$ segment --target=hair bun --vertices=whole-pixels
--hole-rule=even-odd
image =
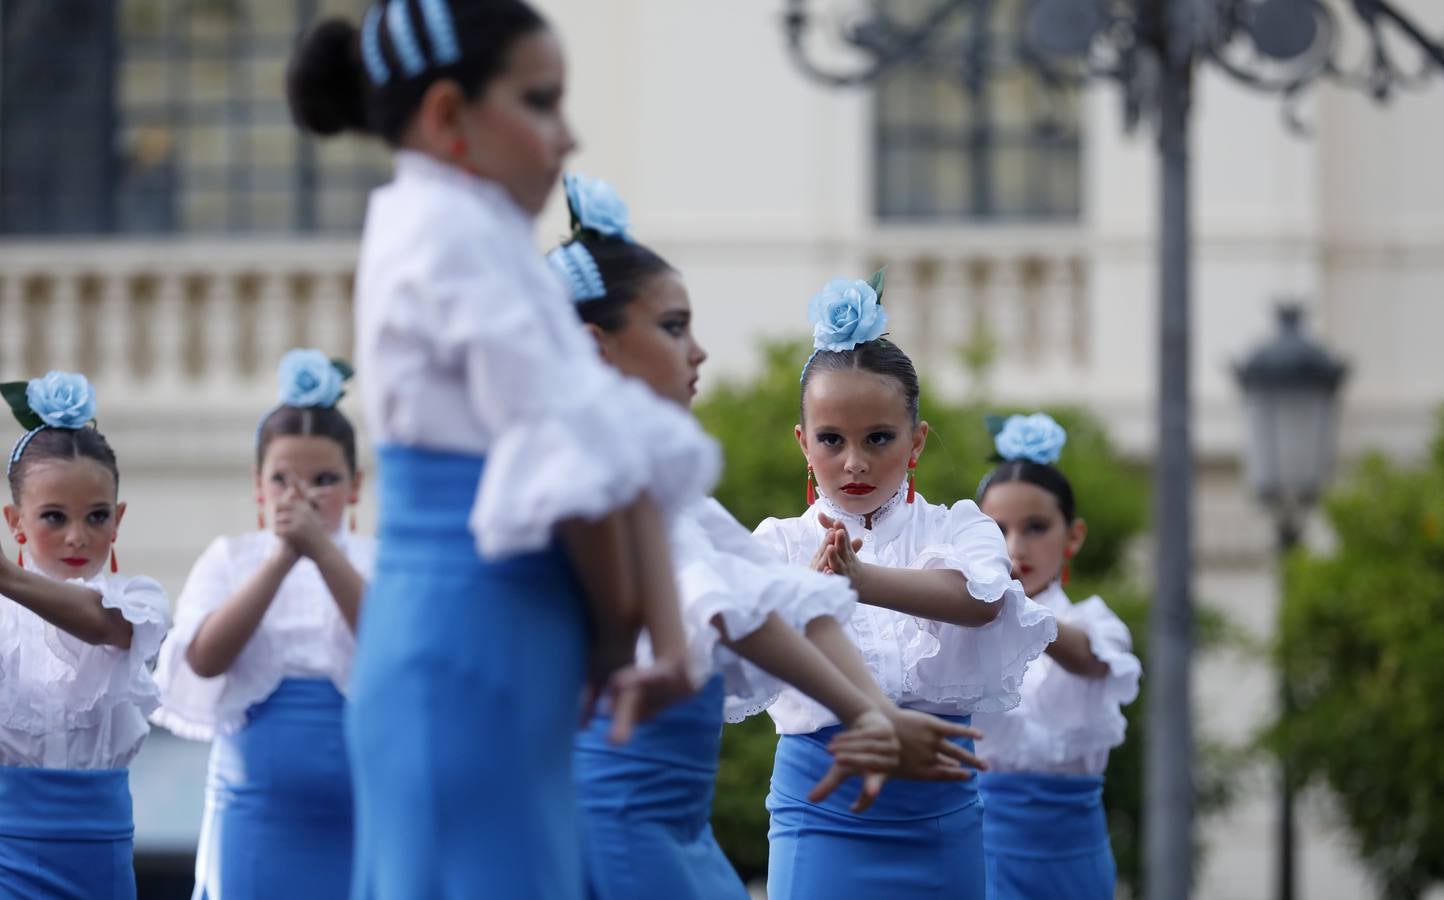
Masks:
[[[359,31],[352,23],[333,17],[318,23],[305,34],[291,57],[286,76],[287,97],[293,121],[301,128],[320,136],[330,136],[346,131],[367,131],[366,94],[368,87],[359,49]]]

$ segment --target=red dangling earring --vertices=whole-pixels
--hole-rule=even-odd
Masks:
[[[1071,571],[1071,558],[1073,554],[1071,550],[1065,550],[1065,560],[1061,575],[1061,585],[1065,587],[1069,584]]]
[[[114,546],[112,546],[110,556],[110,572],[114,574],[118,573],[118,565],[116,552]]]
[[[17,549],[17,563],[22,569],[24,566],[23,549]],[[18,545],[24,545],[27,541],[26,536],[22,533],[15,536]]]
[[[263,531],[266,529],[266,525],[263,507],[258,505],[257,514],[257,525],[258,529]]]
[[[349,529],[351,533],[355,533],[357,530],[357,515],[355,509],[353,508],[350,513],[349,522]]]
[[[917,464],[917,460],[910,460],[908,468],[908,474],[907,481],[908,487],[906,501],[909,504],[914,503],[916,494],[915,487],[915,472]]]
[[[806,480],[807,478],[806,497],[807,503],[810,508],[817,500],[813,468],[809,465],[807,469]]]

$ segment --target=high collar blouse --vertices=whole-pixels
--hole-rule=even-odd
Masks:
[[[1002,531],[969,500],[949,506],[928,504],[920,493],[910,505],[901,489],[868,520],[842,510],[825,496],[798,518],[765,520],[755,534],[789,562],[807,567],[825,535],[819,513],[843,524],[851,537],[863,540],[858,555],[861,562],[894,568],[957,570],[965,577],[969,594],[978,600],[1003,604],[993,621],[978,627],[959,626],[859,603],[846,628],[885,693],[898,704],[938,714],[959,715],[1007,709],[1017,704],[1025,671],[1057,635],[1053,614],[1026,597],[1019,582],[1013,579]],[[781,734],[810,733],[838,721],[824,707],[789,688],[769,710]]]
[[[487,457],[469,522],[482,556],[495,557],[536,549],[548,542],[555,523],[571,518],[597,519],[647,493],[669,516],[686,503],[706,496],[718,473],[721,453],[688,413],[602,362],[560,283],[534,246],[534,220],[498,185],[421,154],[398,152],[395,180],[373,192],[368,209],[357,275],[358,366],[368,427],[377,442]]]

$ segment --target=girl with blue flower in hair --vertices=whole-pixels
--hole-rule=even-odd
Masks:
[[[905,709],[927,712],[967,726],[973,714],[1015,706],[1026,669],[1055,636],[1053,616],[1030,600],[1013,576],[1000,529],[968,499],[949,506],[928,504],[912,483],[928,437],[928,424],[919,418],[919,379],[907,355],[883,336],[888,318],[881,304],[882,272],[869,281],[839,279],[828,283],[809,305],[815,349],[802,370],[800,420],[794,432],[807,464],[807,511],[799,517],[764,520],[755,533],[784,560],[848,578],[860,601],[845,627],[887,697]],[[814,701],[789,688],[769,710],[781,735],[767,805],[771,813],[768,895],[775,900],[949,897],[980,900],[984,897],[982,809],[974,779],[939,785],[895,780],[871,808],[860,814],[848,810],[843,790],[818,803],[805,789],[826,763],[825,748],[838,732],[837,719]],[[957,738],[974,762],[972,740]]]
[[[297,349],[286,354],[279,365],[279,404],[262,418],[257,431],[255,483],[258,531],[214,540],[194,565],[177,603],[176,626],[164,644],[156,671],[163,705],[151,717],[181,737],[212,742],[194,894],[195,898],[264,897],[271,900],[347,898],[352,864],[352,796],[343,729],[343,711],[362,596],[375,553],[372,538],[344,529],[346,509],[357,502],[361,482],[354,430],[337,405],[351,369],[318,351]]]
[[[827,748],[833,759],[810,794],[820,800],[855,772],[873,773],[854,793],[852,808],[861,810],[876,799],[880,772],[940,780],[966,777],[960,762],[971,757],[945,738],[974,734],[968,728],[919,713],[899,710],[881,693],[856,648],[846,638],[839,623],[851,617],[856,595],[842,579],[781,563],[712,498],[691,503],[674,522],[671,535],[690,659],[706,686],[698,695],[639,728],[628,746],[617,749],[606,740],[607,724],[603,718],[577,736],[574,771],[581,803],[589,893],[598,900],[716,900],[748,896],[713,838],[708,822],[724,719],[734,722],[769,707],[786,683],[817,699],[846,726]],[[568,174],[565,179],[574,237],[549,255],[605,361],[682,407],[690,407],[705,354],[693,334],[690,298],[679,274],[652,250],[628,238],[626,209],[608,185]],[[926,768],[899,773],[899,752],[906,746],[930,760]],[[889,752],[883,740],[895,733],[901,744]]]
[[[39,379],[0,385],[0,390],[25,432],[8,457],[7,470],[11,501],[2,512],[19,551],[13,563],[0,547],[0,898],[7,900],[133,900],[136,895],[132,851],[133,819],[127,767],[149,731],[145,716],[158,704],[158,690],[149,672],[169,624],[169,603],[159,584],[150,578],[119,575],[114,543],[127,506],[118,500],[119,473],[115,453],[95,426],[95,392],[83,375],[54,371]]]
[[[1070,561],[1083,546],[1087,529],[1077,510],[1072,486],[1057,464],[1067,436],[1062,427],[1044,413],[991,421],[999,463],[980,483],[977,499],[982,511],[997,522],[1005,537],[1014,573],[1028,594],[1057,617],[1058,638],[1024,676],[1019,706],[975,718],[989,737],[983,744],[992,769],[979,780],[985,802],[984,835],[989,900],[1112,900],[1116,873],[1102,801],[1103,777],[1110,750],[1123,742],[1127,722],[1120,708],[1137,698],[1141,666],[1132,652],[1129,629],[1097,595],[1075,605],[1065,593]]]
[[[691,691],[666,531],[667,517],[711,488],[720,465],[719,450],[689,416],[603,365],[535,245],[535,223],[576,144],[561,108],[568,78],[560,41],[541,16],[522,0],[389,0],[371,5],[358,27],[334,18],[311,29],[293,56],[287,82],[291,109],[300,126],[322,136],[349,130],[379,136],[396,151],[396,177],[370,196],[356,278],[357,343],[367,423],[377,443],[381,514],[376,574],[361,621],[347,727],[357,791],[357,898],[580,897],[582,878],[571,771],[571,748],[582,693],[611,695],[616,740],[657,705]],[[650,666],[632,665],[638,632],[644,625],[656,655]]]

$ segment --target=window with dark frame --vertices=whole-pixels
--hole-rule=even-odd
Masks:
[[[318,142],[302,135],[290,120],[284,93],[284,71],[298,34],[320,16],[340,14],[357,21],[367,0],[10,0],[0,5],[0,48],[6,56],[0,74],[0,234],[345,233],[360,229],[369,190],[389,177],[387,154],[376,142],[349,138]],[[78,65],[93,78],[56,77],[65,67]]]
[[[877,217],[884,222],[1003,221],[1075,221],[1080,213],[1080,150],[1078,98],[1076,92],[1048,91],[1033,72],[1017,59],[1018,0],[996,0],[989,16],[971,15],[954,20],[953,31],[926,56],[893,69],[880,80],[875,97],[875,161],[874,204]],[[932,0],[884,0],[890,13],[907,22],[921,15]]]

